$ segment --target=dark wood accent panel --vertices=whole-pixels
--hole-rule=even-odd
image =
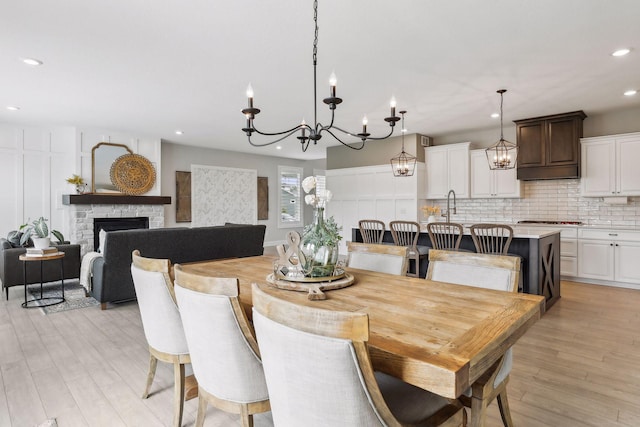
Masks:
[[[176,222],[191,222],[191,172],[185,171],[176,171]]]
[[[268,183],[268,177],[257,177],[257,194],[258,220],[268,220],[269,205],[268,192],[269,194]]]
[[[525,124],[517,128],[518,154],[518,167],[534,167],[543,166],[545,162],[545,153],[544,136],[545,138],[544,126],[542,122]]]
[[[90,194],[75,195],[67,194],[62,196],[63,204],[66,205],[113,204],[138,204],[153,204],[157,205],[166,204],[171,204],[171,196],[142,196],[120,195]]]
[[[546,160],[546,165],[569,165],[579,163],[580,156],[579,139],[582,135],[582,126],[580,125],[580,129],[577,129],[575,117],[563,117],[556,119],[551,119],[547,121],[547,140],[548,154]],[[578,141],[578,144],[568,143],[573,141]]]
[[[522,168],[517,170],[517,179],[524,181],[533,180],[559,179],[576,178],[580,176],[579,169],[579,165],[568,165],[566,166],[547,166],[536,168]]]
[[[562,178],[580,178],[580,150],[579,141],[582,136],[582,125],[586,114],[582,111],[573,112],[514,121],[516,125],[518,152],[517,178],[521,180],[555,179]]]

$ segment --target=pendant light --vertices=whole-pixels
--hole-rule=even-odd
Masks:
[[[501,170],[512,169],[516,167],[518,149],[517,145],[504,139],[503,132],[503,94],[508,90],[504,89],[501,89],[496,92],[500,94],[500,129],[501,131],[500,138],[501,139],[485,150],[490,169],[493,170]]]
[[[392,158],[390,162],[392,167],[393,174],[397,177],[409,177],[413,175],[415,171],[416,161],[416,157],[405,152],[404,143],[404,139],[406,131],[404,124],[404,116],[406,113],[406,111],[400,111],[402,123],[402,127],[401,131],[402,137],[402,150],[400,154]]]
[[[314,112],[313,123],[307,124],[303,121],[289,129],[276,132],[267,132],[259,130],[255,127],[254,120],[261,110],[253,106],[254,93],[250,84],[247,89],[248,106],[242,112],[246,118],[246,126],[241,130],[247,135],[248,141],[252,146],[259,147],[266,146],[277,143],[299,132],[299,136],[295,137],[300,141],[302,151],[306,152],[312,140],[314,145],[321,139],[324,131],[346,147],[356,150],[361,150],[367,141],[387,139],[393,134],[396,122],[400,120],[396,115],[396,99],[391,97],[390,106],[390,115],[383,120],[389,125],[389,133],[374,137],[367,130],[368,119],[365,115],[362,121],[362,132],[357,132],[344,130],[334,123],[336,107],[344,101],[336,95],[336,78],[333,73],[329,78],[330,97],[323,99],[323,103],[327,104],[331,113],[329,125],[324,125],[318,121],[317,112],[317,82],[316,75],[318,40],[318,1],[314,0],[313,6],[314,17],[313,70],[314,102]],[[272,140],[265,142],[253,142],[252,137],[254,132],[259,135],[266,137],[276,137]],[[362,141],[358,144],[343,140],[346,137],[356,137]]]

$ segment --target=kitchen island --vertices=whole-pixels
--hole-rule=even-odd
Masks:
[[[546,308],[550,308],[560,297],[560,228],[526,227],[514,226],[514,236],[509,248],[509,254],[521,256],[522,260],[522,270],[523,278],[521,291],[526,293],[545,296]],[[469,230],[465,228],[460,248],[476,252]],[[418,241],[418,245],[431,247],[431,243],[426,230],[421,232]],[[352,241],[363,242],[359,229],[355,228],[352,231]],[[420,264],[420,277],[425,277],[428,266],[428,260],[426,259]],[[386,230],[382,242],[394,244],[390,231]]]

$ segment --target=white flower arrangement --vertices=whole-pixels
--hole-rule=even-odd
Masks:
[[[302,181],[302,188],[307,195],[305,197],[305,203],[315,208],[324,208],[328,202],[332,199],[332,192],[324,188],[324,179],[320,180],[313,176],[309,176]],[[307,194],[313,191],[315,189],[314,194]]]

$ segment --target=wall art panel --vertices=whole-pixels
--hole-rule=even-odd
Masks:
[[[204,226],[223,225],[227,222],[249,224],[257,224],[257,170],[218,167],[198,165],[191,165],[192,193],[192,226]]]

